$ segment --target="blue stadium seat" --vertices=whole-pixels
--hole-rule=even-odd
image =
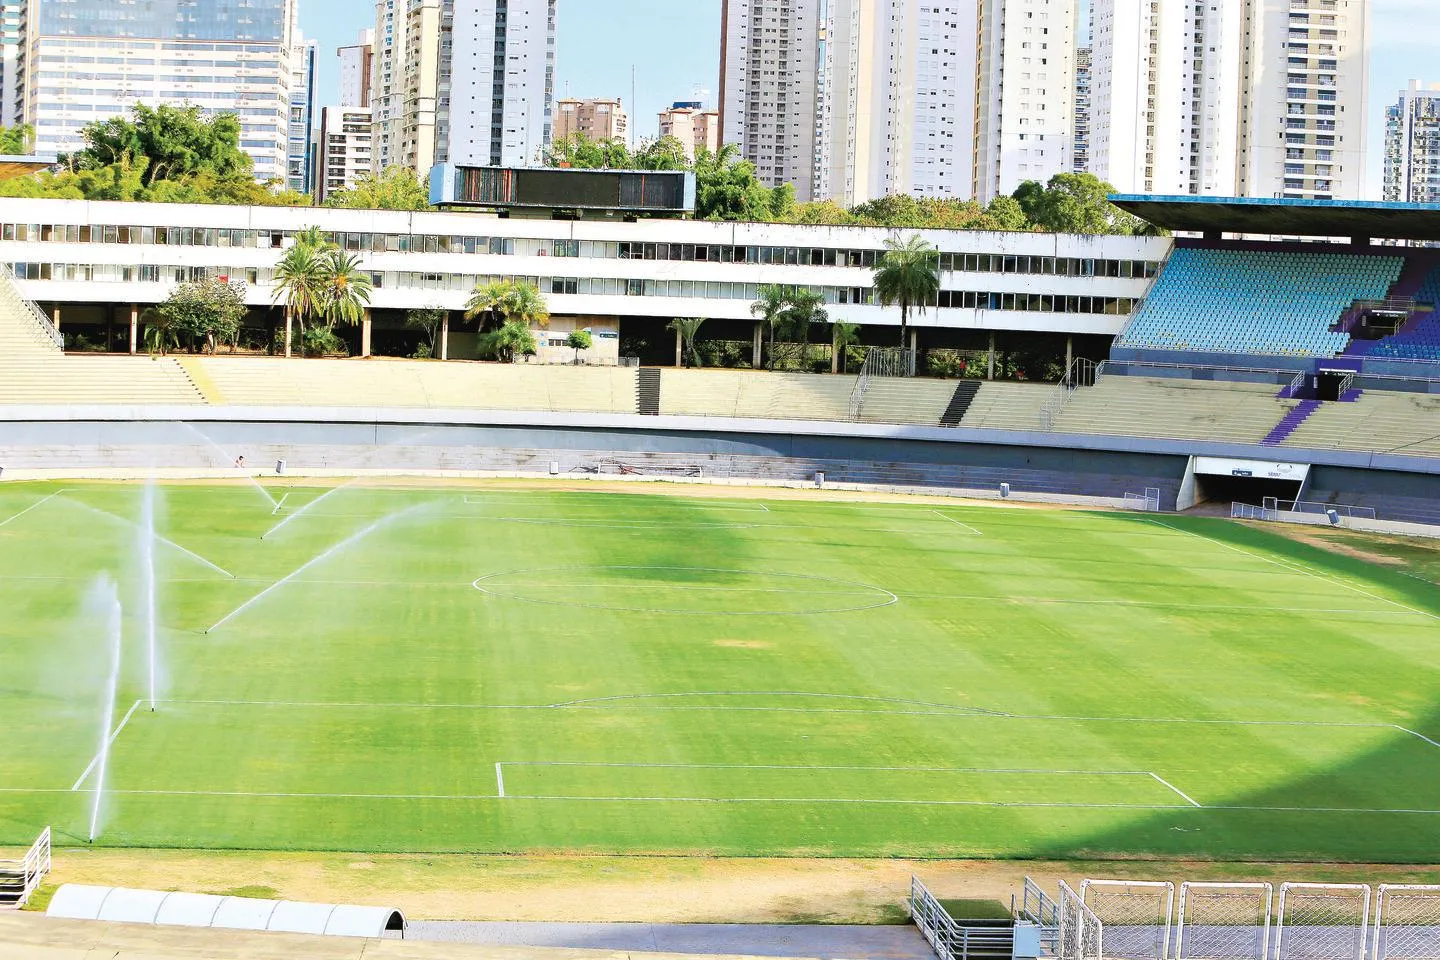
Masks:
[[[1416,315],[1394,335],[1375,341],[1355,341],[1347,352],[1352,355],[1411,360],[1440,360],[1440,267],[1435,267],[1428,272],[1415,295],[1417,303],[1431,305],[1437,309]]]
[[[1355,300],[1384,298],[1406,263],[1401,256],[1296,251],[1177,248],[1142,307],[1116,345],[1130,348],[1331,357],[1346,349],[1349,334],[1330,330]]]

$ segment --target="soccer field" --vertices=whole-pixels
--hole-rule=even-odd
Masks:
[[[6,484],[0,494],[0,844],[24,844],[49,823],[62,844],[87,840],[98,790],[97,844],[265,849],[1053,857],[1122,855],[1440,861],[1440,590],[1416,577],[1220,520],[974,506],[759,498],[475,487],[169,485],[155,489],[156,537],[145,534],[142,485]],[[111,684],[110,594],[124,606],[114,710],[105,710]],[[148,553],[156,582],[155,710],[146,625]]]

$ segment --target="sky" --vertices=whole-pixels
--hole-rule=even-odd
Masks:
[[[629,106],[632,131],[640,138],[655,136],[658,111],[677,100],[702,99],[715,104],[718,78],[720,0],[558,0],[556,96],[619,97]],[[1372,0],[1373,17],[1366,199],[1379,199],[1383,162],[1383,112],[1412,78],[1440,84],[1440,60],[1434,56],[1433,20],[1438,0]],[[373,25],[373,4],[363,0],[300,0],[302,30],[318,42],[319,105],[334,103],[338,95],[337,47],[352,43],[360,30]]]

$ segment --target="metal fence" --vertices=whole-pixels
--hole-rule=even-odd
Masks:
[[[1075,358],[1063,379],[1056,387],[1053,395],[1042,407],[1040,413],[1040,427],[1047,431],[1051,430],[1060,414],[1078,389],[1095,385],[1101,375],[1103,366],[1085,358]]]
[[[1124,493],[1123,498],[1125,509],[1146,512],[1159,512],[1161,508],[1161,488],[1147,487],[1143,494],[1128,492]]]
[[[4,892],[4,899],[0,901],[0,905],[22,907],[51,868],[51,829],[47,826],[22,859],[15,861],[0,861],[0,892]]]
[[[917,878],[912,877],[910,908],[912,919],[940,960],[967,960],[973,954],[989,958],[1010,952],[1013,939],[1012,927],[1007,926],[967,926],[956,921],[943,906]]]
[[[1267,497],[1262,500],[1263,507],[1268,511],[1321,515],[1325,515],[1332,511],[1343,517],[1365,519],[1376,519],[1376,511],[1373,507],[1298,500],[1283,500],[1273,497]]]
[[[1173,887],[1168,883],[1086,880],[1079,895],[1061,883],[1058,916],[1058,957],[1062,960],[1392,960],[1440,960],[1440,885],[1383,885],[1375,892],[1366,884],[1284,883],[1277,898],[1270,883],[1183,883],[1176,906]]]

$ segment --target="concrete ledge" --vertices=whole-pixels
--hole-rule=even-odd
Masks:
[[[58,920],[41,914],[0,913],[0,955],[7,960],[191,960],[351,960],[533,960],[623,960],[635,956],[651,960],[699,960],[695,955],[553,948],[506,947],[448,943],[311,936],[291,934],[162,927],[90,921]],[[740,960],[726,955],[723,960]]]

